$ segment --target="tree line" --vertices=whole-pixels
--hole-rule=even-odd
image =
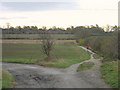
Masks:
[[[105,30],[104,28],[97,26],[99,25],[94,26],[93,25],[89,26],[75,26],[77,27],[72,26],[65,29],[63,28],[59,28],[58,26],[58,28],[54,26],[52,28],[46,29],[48,28],[44,26],[41,28],[36,27],[38,26],[22,26],[24,27],[18,26],[14,27],[10,26],[12,27],[8,26],[7,28],[2,28],[2,33],[5,34],[42,34],[46,33],[57,34],[76,34],[80,31],[84,32],[82,33],[86,33],[89,34],[87,33],[94,35],[98,34],[99,35],[103,34],[107,31],[108,32],[110,32],[118,29],[118,27],[116,26],[110,26],[106,27],[106,31]]]

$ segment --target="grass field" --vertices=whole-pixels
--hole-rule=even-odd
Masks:
[[[40,38],[39,34],[3,34],[2,37],[4,39],[12,38],[13,39],[17,39],[15,38],[22,39],[31,39],[32,40]],[[52,34],[50,35],[56,39],[66,39],[64,40],[69,39],[74,39],[75,38],[73,34]]]
[[[95,54],[92,56],[96,59],[100,59],[100,56],[96,54]]]
[[[105,82],[109,84],[114,88],[118,88],[118,61],[114,61],[110,62],[104,62],[106,63],[102,64],[101,69],[102,77],[105,81]],[[119,84],[120,86],[120,83]]]
[[[45,63],[44,58],[46,58],[46,55],[43,54],[40,49],[42,47],[38,44],[19,44],[15,43],[17,44],[11,43],[12,44],[4,43],[3,44],[3,52],[2,50],[3,56],[3,61],[6,62],[14,62],[25,63],[29,63],[38,64],[46,66],[60,67],[64,68],[76,63],[78,63],[82,61],[90,59],[90,53],[87,52],[81,48],[76,45],[68,44],[63,45],[65,44],[54,45],[56,46],[55,47],[52,51],[51,53],[52,59],[52,61],[46,62]]]
[[[2,43],[17,43],[30,44],[37,44],[41,42],[41,40],[2,40]],[[76,40],[55,40],[55,43],[58,44],[67,44],[65,43],[69,44],[68,43],[72,44],[76,44]]]
[[[2,88],[11,88],[12,86],[11,85],[14,80],[13,74],[12,76],[8,71],[4,70],[2,70]]]
[[[89,37],[89,39],[93,39],[100,38],[110,38],[112,36],[110,35],[94,35],[96,36],[93,35]]]
[[[78,69],[77,67],[77,72],[85,70],[87,70],[93,67],[94,63],[92,62],[86,62],[84,63],[79,65]]]

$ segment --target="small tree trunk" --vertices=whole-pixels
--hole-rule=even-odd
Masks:
[[[49,50],[47,56],[46,61],[50,61],[51,57],[50,55],[50,51]]]

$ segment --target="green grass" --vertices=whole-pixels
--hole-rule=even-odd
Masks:
[[[13,74],[12,76],[8,71],[4,70],[2,70],[2,88],[11,88],[12,86],[11,85],[14,80]]]
[[[0,67],[0,90],[2,89],[2,67]]]
[[[85,70],[87,70],[93,67],[94,63],[92,62],[86,62],[84,63],[79,65],[78,69],[77,67],[77,72]]]
[[[93,35],[89,37],[89,39],[93,39],[100,38],[108,38],[112,36],[110,35],[94,35],[96,36]]]
[[[6,39],[7,38],[15,38],[13,39],[18,38],[22,38],[27,39],[25,38],[30,39],[38,39],[40,37],[39,34],[4,34],[3,33],[2,38]],[[53,37],[57,39],[70,39],[68,38],[74,39],[75,38],[73,34],[52,34]]]
[[[100,59],[100,56],[96,54],[95,54],[92,56],[96,59]]]
[[[90,53],[87,52],[81,48],[76,45],[69,44],[63,45],[64,44],[59,45],[55,45],[55,48],[51,51],[51,55],[52,57],[51,61],[47,62],[44,61],[44,60],[47,56],[43,54],[40,50],[40,48],[41,48],[39,44],[10,44],[4,43],[3,46],[3,61],[6,62],[10,62],[25,63],[40,64],[40,65],[56,67],[64,68],[68,67],[73,64],[78,63],[82,61],[90,59]]]
[[[105,81],[105,82],[109,84],[114,88],[118,88],[118,61],[114,61],[110,62],[104,62],[106,63],[102,64],[101,69],[102,77]]]

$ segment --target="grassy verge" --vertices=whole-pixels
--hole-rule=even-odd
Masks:
[[[11,75],[8,71],[4,70],[2,70],[2,88],[11,88],[12,86],[11,85],[14,79],[13,75]]]
[[[96,54],[95,54],[92,56],[96,59],[100,59],[100,56]]]
[[[63,44],[55,45],[55,48],[51,51],[51,55],[52,57],[51,61],[47,62],[43,61],[45,60],[43,59],[47,57],[41,52],[40,48],[41,48],[39,44],[11,44],[4,43],[3,46],[3,62],[15,62],[20,63],[37,64],[47,66],[62,68],[65,68],[73,64],[78,63],[82,61],[90,59],[90,53],[87,52],[83,49],[77,46],[78,45],[66,44],[67,45]]]
[[[2,89],[2,67],[0,67],[0,90]]]
[[[84,63],[79,65],[78,69],[77,67],[77,72],[85,70],[87,70],[93,67],[94,63],[92,62],[86,62]]]
[[[106,63],[102,64],[101,69],[102,77],[105,81],[105,82],[109,84],[114,88],[118,88],[118,61],[114,61],[110,62],[104,62]]]

